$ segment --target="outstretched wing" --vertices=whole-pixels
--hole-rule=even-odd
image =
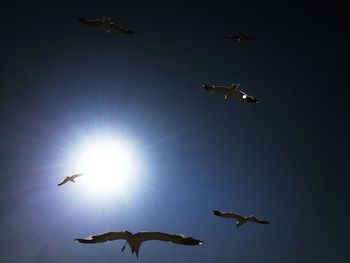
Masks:
[[[78,173],[80,174],[75,174],[70,177],[73,179],[74,181],[74,179],[83,175],[83,173]]]
[[[248,216],[247,219],[249,221],[261,224],[270,224],[270,223],[269,221],[260,219],[255,216],[251,215],[252,216]]]
[[[57,185],[60,186],[68,182],[69,181],[69,177],[65,177],[65,178],[62,182]]]
[[[243,34],[240,36],[245,40],[254,40],[258,38],[257,36],[251,36]]]
[[[93,235],[87,238],[79,238],[75,239],[76,242],[81,243],[100,243],[105,242],[122,239],[126,239],[128,235],[126,235],[128,234],[124,231],[120,232],[108,232],[101,234],[97,235]]]
[[[232,212],[224,212],[215,210],[213,211],[212,211],[214,215],[221,217],[228,218],[233,218],[239,220],[245,220],[243,219],[245,218],[240,215],[236,213]]]
[[[239,35],[235,34],[227,34],[223,36],[227,39],[238,39],[239,37]]]
[[[256,223],[263,224],[270,224],[270,222],[266,220],[262,220],[258,219],[260,220],[255,221]]]
[[[113,32],[116,32],[126,35],[134,34],[135,32],[131,30],[125,28],[113,22],[110,24]]]
[[[177,234],[171,234],[160,232],[139,232],[135,234],[135,237],[139,238],[141,242],[151,240],[157,240],[161,241],[170,242],[177,244],[186,245],[190,245],[194,246],[195,245],[199,245],[203,243],[201,240],[198,240],[191,237],[187,237],[183,235]]]
[[[79,22],[80,21],[85,24],[89,26],[97,27],[101,27],[102,26],[104,22],[103,21],[99,19],[91,20],[83,18],[79,18]]]

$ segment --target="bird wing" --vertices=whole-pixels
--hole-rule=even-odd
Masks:
[[[118,32],[122,34],[127,35],[134,34],[135,32],[131,30],[125,28],[113,22],[110,24],[113,32]]]
[[[139,232],[135,234],[135,237],[137,237],[142,241],[140,242],[151,240],[157,240],[161,241],[170,242],[177,244],[186,245],[199,245],[203,243],[202,241],[195,239],[191,237],[187,237],[183,235],[177,234],[171,234],[160,232]]]
[[[104,23],[102,20],[98,19],[91,20],[83,18],[79,18],[79,22],[80,21],[85,24],[89,26],[97,27],[101,27]]]
[[[257,36],[250,36],[243,34],[242,33],[242,38],[244,38],[246,40],[254,40],[258,38]]]
[[[126,235],[128,234],[124,231],[120,232],[107,232],[102,234],[94,235],[91,236],[87,238],[79,238],[75,239],[76,242],[81,243],[99,243],[111,241],[121,239],[126,239],[128,235]]]
[[[225,94],[229,92],[229,89],[227,87],[221,86],[214,86],[210,91],[214,93],[221,93]]]
[[[245,218],[240,215],[236,213],[232,212],[227,212],[217,211],[213,211],[213,214],[220,217],[229,218],[233,218],[239,220],[245,220],[243,219]]]
[[[78,173],[80,174],[75,174],[70,177],[73,179],[74,179],[83,175],[83,173]]]
[[[257,219],[259,220],[255,221],[256,223],[263,224],[270,224],[270,222],[266,220]]]
[[[236,34],[232,34],[234,35],[228,34],[227,34],[223,36],[227,39],[237,39],[240,37]]]
[[[60,186],[68,182],[69,181],[69,177],[65,177],[65,178],[62,182],[57,185]]]
[[[252,216],[247,217],[247,220],[253,222],[261,224],[270,224],[270,223],[269,221],[260,219],[255,216],[251,215]]]

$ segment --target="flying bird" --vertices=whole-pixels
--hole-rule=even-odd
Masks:
[[[75,183],[75,178],[79,177],[83,175],[83,173],[79,173],[81,174],[77,174],[70,176],[66,176],[64,180],[60,183],[57,185],[60,186],[70,181],[71,182]]]
[[[160,232],[139,232],[134,234],[128,231],[123,231],[119,232],[109,232],[97,235],[93,235],[87,238],[80,239],[82,238],[75,239],[76,242],[81,243],[100,243],[105,242],[122,239],[126,240],[126,242],[122,248],[123,252],[127,243],[131,249],[133,255],[135,252],[137,259],[142,242],[150,240],[156,240],[175,243],[175,244],[188,245],[194,246],[202,244],[202,241],[193,238],[178,234],[171,234]]]
[[[270,222],[269,221],[260,219],[253,215],[247,216],[244,217],[236,213],[232,212],[227,212],[215,211],[216,210],[212,211],[214,215],[221,217],[228,218],[232,218],[237,220],[236,223],[237,231],[239,227],[240,226],[244,224],[249,221],[252,222],[262,224],[270,224]]]
[[[258,38],[257,36],[250,36],[243,33],[238,33],[240,34],[227,34],[223,36],[227,39],[231,39],[236,40],[239,42],[243,41],[247,41],[254,40]]]
[[[231,97],[235,97],[241,101],[241,102],[258,103],[258,100],[254,97],[247,94],[238,88],[241,86],[238,84],[233,83],[230,87],[222,86],[216,86],[208,84],[204,84],[203,87],[205,89],[209,92],[213,94],[217,93],[218,94],[224,94],[224,103],[226,104],[228,98]]]
[[[83,18],[79,18],[79,22],[80,21],[86,25],[89,26],[93,27],[102,28],[105,32],[107,34],[111,32],[116,32],[125,35],[130,35],[135,33],[134,31],[127,29],[113,22],[112,22],[110,17],[105,18],[104,16],[102,19],[95,19],[91,20]]]

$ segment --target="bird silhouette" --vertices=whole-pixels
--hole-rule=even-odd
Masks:
[[[75,239],[76,242],[81,243],[100,243],[105,242],[122,239],[127,240],[122,248],[123,252],[127,243],[131,249],[133,255],[135,252],[137,259],[142,242],[150,240],[156,240],[175,243],[175,244],[188,245],[194,246],[202,244],[202,241],[193,238],[178,234],[171,234],[160,232],[139,232],[134,234],[128,231],[123,231],[119,232],[109,232],[97,235],[93,235],[87,238],[81,238]]]
[[[60,186],[70,181],[71,182],[75,183],[75,178],[79,177],[83,175],[83,173],[79,173],[81,174],[77,174],[70,176],[66,176],[64,180],[60,183],[57,185]]]
[[[225,212],[219,211],[213,210],[215,211],[212,211],[214,215],[221,217],[228,218],[236,219],[237,220],[236,223],[237,231],[239,227],[240,226],[244,224],[249,221],[252,222],[262,224],[270,224],[270,222],[269,221],[260,219],[253,215],[247,216],[242,216],[236,213],[232,212]]]
[[[105,32],[107,34],[111,32],[116,32],[125,35],[130,35],[135,33],[134,31],[127,29],[121,26],[116,23],[112,22],[110,17],[105,18],[104,16],[102,19],[93,19],[91,20],[83,18],[79,18],[79,22],[80,21],[86,25],[89,26],[93,27],[102,28]]]
[[[224,86],[217,86],[209,84],[205,84],[201,86],[209,92],[213,94],[223,94],[224,96],[224,101],[225,105],[227,101],[230,97],[236,97],[239,101],[244,102],[254,103],[258,103],[258,100],[254,97],[250,95],[246,94],[246,93],[239,89],[240,85],[240,84],[233,83],[232,85],[228,87]]]

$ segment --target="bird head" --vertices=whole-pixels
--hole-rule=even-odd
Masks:
[[[125,232],[124,230],[124,233],[130,236],[134,236],[132,235],[134,234],[126,230]]]
[[[241,225],[237,220],[236,225],[237,231],[239,228],[240,224]]]

